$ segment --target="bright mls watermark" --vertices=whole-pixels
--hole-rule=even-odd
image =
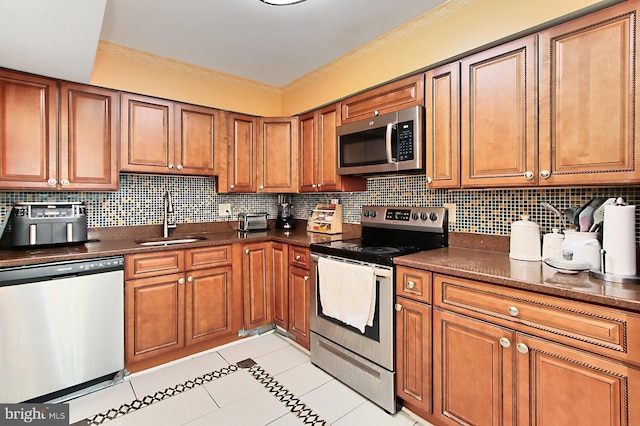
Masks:
[[[69,426],[69,404],[38,404],[22,403],[20,404],[0,404],[0,423],[3,426],[26,425],[51,426]]]

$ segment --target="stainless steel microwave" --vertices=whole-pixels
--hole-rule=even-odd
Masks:
[[[424,171],[424,108],[418,106],[342,125],[337,127],[338,149],[338,165],[337,172],[341,175],[356,175],[383,174],[395,172],[403,172],[407,173]]]

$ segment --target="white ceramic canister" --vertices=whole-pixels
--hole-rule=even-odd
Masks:
[[[544,234],[543,238],[542,253],[542,259],[553,258],[558,258],[562,259],[562,244],[565,238],[564,234],[561,234],[557,228],[553,228],[551,233]]]
[[[540,227],[535,223],[528,220],[529,215],[522,215],[521,220],[513,222],[511,226],[510,247],[509,257],[516,260],[537,261],[541,261],[541,248]]]
[[[580,232],[573,230],[565,230],[565,238],[562,244],[562,248],[563,254],[567,254],[572,253],[572,260],[575,260],[588,262],[592,265],[592,269],[600,269],[600,253],[601,245],[597,237],[597,232]]]

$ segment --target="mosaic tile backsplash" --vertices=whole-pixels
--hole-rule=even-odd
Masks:
[[[500,235],[509,235],[511,222],[520,219],[520,214],[528,214],[531,220],[539,224],[544,234],[554,228],[564,228],[568,222],[559,218],[544,208],[541,203],[546,201],[557,207],[561,211],[579,206],[596,197],[622,197],[630,204],[637,205],[640,200],[640,186],[629,186],[593,188],[509,189],[467,190],[427,190],[425,176],[369,178],[366,192],[345,193],[293,194],[292,199],[295,218],[307,219],[315,205],[337,198],[343,205],[343,221],[358,224],[362,205],[429,206],[441,206],[445,203],[456,203],[456,222],[450,225],[450,231]],[[113,192],[0,192],[0,220],[4,220],[15,201],[41,202],[84,201],[88,206],[88,227],[104,227],[161,224],[163,219],[163,194],[167,189],[171,193],[175,209],[174,218],[177,223],[195,223],[228,220],[218,214],[218,204],[230,203],[232,207],[232,220],[236,220],[239,212],[267,212],[274,220],[277,214],[277,194],[218,194],[215,190],[215,180],[211,178],[121,174],[120,179],[120,191]],[[640,241],[640,209],[636,210],[636,240]]]

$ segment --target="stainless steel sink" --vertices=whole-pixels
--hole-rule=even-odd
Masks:
[[[160,239],[146,240],[136,241],[137,244],[143,246],[161,246],[179,244],[183,244],[195,242],[207,239],[203,237],[176,237],[174,238]]]

